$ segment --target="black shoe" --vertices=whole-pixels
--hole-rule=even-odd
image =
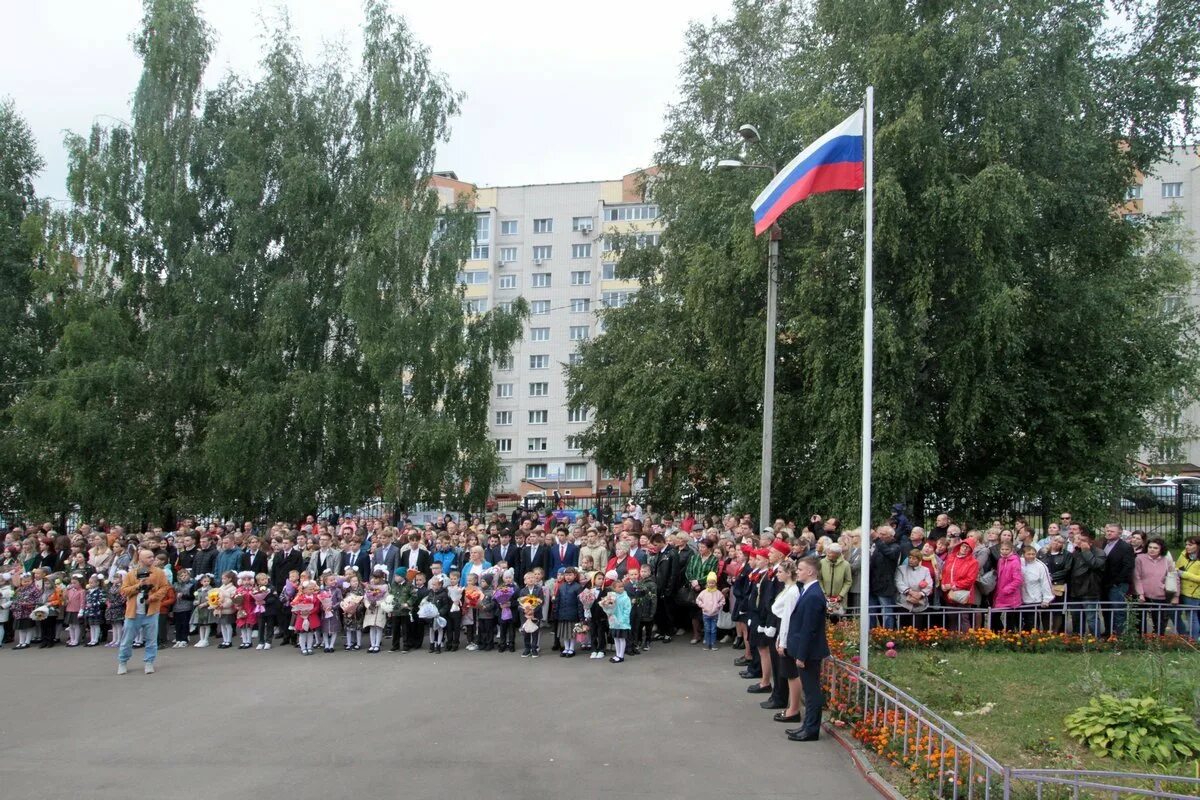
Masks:
[[[789,740],[799,742],[810,742],[819,740],[818,734],[807,734],[800,730],[789,731],[787,737]]]
[[[532,652],[531,657],[534,658],[539,658],[540,656],[540,649],[534,649]]]
[[[761,708],[769,710],[774,710],[786,708],[786,703],[781,703],[769,699],[759,704]]]
[[[746,679],[761,679],[762,675],[760,671],[744,670],[738,673],[740,677]]]
[[[773,720],[777,722],[784,723],[800,722],[803,718],[803,713],[797,713],[793,715],[787,716],[780,712],[773,715]]]
[[[523,658],[527,658],[531,655],[531,651],[527,649],[521,653],[521,657]]]
[[[741,649],[745,647],[745,642],[740,636],[734,640],[733,645],[733,649]]]
[[[663,636],[661,640],[664,643],[669,643],[673,640],[671,636]]]
[[[746,666],[752,663],[751,659],[744,656],[742,656],[734,660],[734,666]]]
[[[635,646],[628,651],[627,655],[639,655],[641,651],[638,647]]]
[[[397,645],[398,646],[393,646],[389,649],[391,653],[392,652],[395,652],[400,651],[400,647]]]
[[[763,686],[760,684],[755,684],[747,688],[747,692],[752,694],[767,693],[771,691],[771,686]]]

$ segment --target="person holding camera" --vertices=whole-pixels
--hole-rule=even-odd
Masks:
[[[163,570],[155,566],[155,553],[148,549],[140,549],[137,554],[137,563],[125,576],[119,592],[126,599],[125,614],[125,623],[118,653],[118,675],[126,674],[128,661],[132,654],[133,643],[140,633],[145,645],[143,657],[145,674],[154,674],[154,663],[157,653],[158,631],[160,604],[171,588]]]

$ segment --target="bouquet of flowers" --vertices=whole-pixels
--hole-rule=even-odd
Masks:
[[[387,594],[387,587],[370,584],[366,590],[366,601],[369,607],[373,607],[379,604]]]
[[[210,610],[217,611],[221,604],[221,598],[219,590],[214,588],[209,591],[206,597],[206,601]]]
[[[36,622],[40,622],[43,621],[49,617],[50,611],[48,605],[40,605],[31,612],[31,619]]]
[[[301,619],[302,630],[306,631],[310,630],[311,624],[310,617],[316,606],[311,596],[302,594],[297,596],[293,601],[291,608],[294,614],[298,615]]]
[[[502,586],[494,591],[493,598],[500,610],[500,617],[501,621],[512,621],[512,617],[511,600],[514,594],[513,588],[509,586]]]
[[[542,599],[534,595],[524,595],[518,602],[523,609],[529,617],[542,605]]]
[[[590,618],[592,605],[595,601],[597,597],[597,593],[593,588],[589,587],[583,590],[580,594],[580,601],[583,607],[586,617]]]
[[[461,600],[464,590],[462,587],[456,586],[450,586],[447,591],[452,603],[451,611],[456,611],[461,610]]]
[[[268,595],[268,591],[264,588],[257,588],[250,594],[255,603],[254,612],[257,614],[265,613],[265,600]]]
[[[417,618],[424,620],[432,620],[438,618],[438,611],[436,605],[426,598],[421,601],[418,610]]]
[[[584,644],[588,641],[589,633],[589,627],[587,623],[583,622],[574,623],[572,630],[576,639],[580,644]]]
[[[62,607],[65,603],[64,587],[61,581],[55,581],[53,590],[47,603],[50,608],[57,608]]]
[[[332,610],[333,605],[331,592],[327,590],[323,590],[319,595],[320,604],[324,613],[323,616],[328,619],[333,617]]]
[[[363,599],[363,595],[353,594],[347,594],[340,603],[340,607],[344,614],[352,616],[356,614]]]
[[[472,609],[477,608],[482,597],[482,591],[477,587],[473,586],[469,586],[464,590],[463,599],[463,605],[465,609]]]

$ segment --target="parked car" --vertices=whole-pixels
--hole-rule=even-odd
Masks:
[[[1161,476],[1147,479],[1140,484],[1152,492],[1159,507],[1165,509],[1175,509],[1177,497],[1182,499],[1182,506],[1184,510],[1195,510],[1200,509],[1200,477],[1192,476]]]

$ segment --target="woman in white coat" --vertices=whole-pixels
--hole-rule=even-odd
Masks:
[[[1050,622],[1048,608],[1055,599],[1050,574],[1046,564],[1037,557],[1037,550],[1032,546],[1026,546],[1022,553],[1022,574],[1023,582],[1021,587],[1022,603],[1026,608],[1020,612],[1020,626],[1022,630],[1049,630]]]

